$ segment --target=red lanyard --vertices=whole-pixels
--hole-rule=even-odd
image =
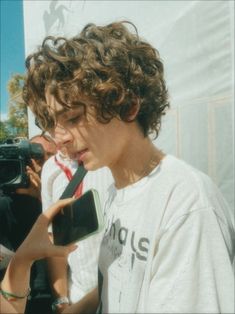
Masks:
[[[55,162],[61,169],[65,174],[69,181],[71,180],[73,176],[71,170],[66,166],[60,162],[58,160],[55,155]],[[82,195],[83,185],[83,181],[82,181],[77,188],[74,195],[77,197],[80,197]]]

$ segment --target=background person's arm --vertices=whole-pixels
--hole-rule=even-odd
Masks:
[[[99,288],[95,288],[85,296],[79,301],[76,303],[71,305],[65,309],[62,313],[65,314],[88,314],[95,313],[97,309],[99,304],[98,289]]]
[[[55,299],[63,297],[68,297],[68,290],[67,261],[67,257],[52,257],[47,259],[48,271],[50,283],[53,295]],[[57,306],[57,312],[59,313],[69,305],[69,304],[64,303]]]

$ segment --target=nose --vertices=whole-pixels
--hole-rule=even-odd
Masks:
[[[54,140],[56,143],[56,144],[58,147],[63,146],[67,144],[72,142],[73,138],[72,134],[66,129],[58,125],[57,125],[54,130]]]

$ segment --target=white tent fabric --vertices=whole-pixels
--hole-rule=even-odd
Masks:
[[[90,22],[101,24],[109,23],[115,20],[131,20],[137,27],[140,35],[151,43],[158,49],[165,64],[166,79],[171,99],[171,108],[163,120],[160,136],[155,141],[157,146],[167,153],[171,153],[183,159],[209,175],[219,187],[233,210],[234,206],[234,1],[128,1],[35,1],[24,0],[24,7],[25,45],[26,55],[33,51],[41,42],[45,35],[64,35],[72,36],[79,32],[84,25]],[[30,136],[39,133],[33,122],[34,120],[30,112]]]

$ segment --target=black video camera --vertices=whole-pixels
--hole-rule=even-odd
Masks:
[[[40,160],[44,158],[44,150],[41,144],[35,143],[31,143],[27,140],[22,140],[18,143],[11,143],[7,142],[4,144],[0,145],[0,188],[14,189],[19,188],[27,188],[29,185],[29,179],[26,173],[26,166],[31,164],[31,159]]]

